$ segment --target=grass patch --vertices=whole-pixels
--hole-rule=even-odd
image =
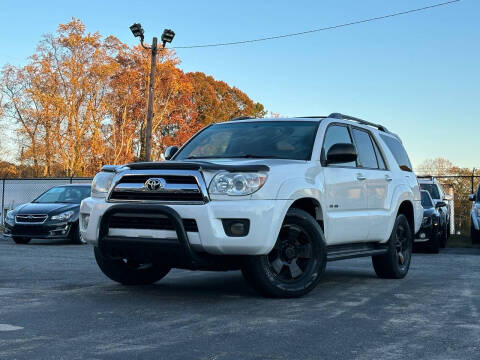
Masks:
[[[447,242],[447,248],[480,248],[480,244],[472,244],[472,240],[469,236],[461,235],[451,235]]]

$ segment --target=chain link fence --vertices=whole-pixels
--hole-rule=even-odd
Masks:
[[[3,226],[5,216],[8,211],[22,204],[30,202],[49,189],[54,186],[66,184],[79,183],[91,183],[92,178],[76,177],[78,178],[46,178],[0,179],[0,195],[1,207],[0,222]],[[455,232],[464,235],[469,235],[470,229],[470,212],[472,205],[468,198],[470,194],[474,193],[480,180],[480,175],[470,175],[456,175],[434,176],[442,185],[447,194],[453,195],[454,212]]]
[[[92,178],[76,177],[78,178],[33,178],[11,179],[1,179],[0,186],[1,186],[0,190],[1,212],[0,216],[1,224],[4,225],[4,217],[8,211],[22,204],[30,202],[49,189],[55,186],[60,185],[80,183],[91,183]]]

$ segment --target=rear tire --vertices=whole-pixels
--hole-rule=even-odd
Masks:
[[[274,248],[268,255],[255,256],[249,257],[241,272],[249,284],[258,292],[264,296],[282,298],[300,297],[308,293],[318,284],[326,266],[326,247],[323,232],[316,220],[308,213],[299,209],[290,209],[287,213]]]
[[[170,270],[170,267],[165,267],[155,264],[140,264],[124,259],[115,259],[104,256],[99,248],[95,246],[94,250],[95,258],[98,265],[104,274],[112,280],[125,285],[141,285],[152,284],[158,281],[167,275]]]
[[[31,238],[19,237],[14,236],[13,238],[12,236],[12,240],[17,244],[28,244],[31,240]]]
[[[399,214],[396,219],[391,236],[388,242],[388,249],[387,253],[380,255],[372,256],[372,263],[377,276],[381,278],[396,279],[404,278],[408,272],[410,266],[412,253],[413,242],[413,238],[408,221],[405,215]]]
[[[480,244],[480,231],[476,230],[472,222],[471,227],[471,238],[472,244]]]
[[[445,225],[440,235],[440,248],[445,248],[447,244],[448,238],[448,229],[447,225]]]

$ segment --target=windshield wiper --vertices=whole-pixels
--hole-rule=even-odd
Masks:
[[[204,159],[208,158],[215,159],[223,159],[240,158],[244,158],[265,159],[278,159],[282,158],[274,155],[263,155],[245,154],[241,155],[218,156],[202,156],[196,157],[198,156],[191,156],[186,159]]]
[[[237,155],[227,156],[224,158],[246,158],[263,159],[279,159],[280,157],[273,155],[262,155],[248,154],[244,154],[242,155]]]

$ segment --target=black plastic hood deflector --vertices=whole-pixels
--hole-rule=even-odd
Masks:
[[[205,161],[165,161],[161,162],[138,162],[125,165],[132,170],[161,169],[193,170],[207,170],[215,171],[222,170],[230,172],[249,172],[270,171],[269,167],[265,165],[238,165],[218,164]]]

